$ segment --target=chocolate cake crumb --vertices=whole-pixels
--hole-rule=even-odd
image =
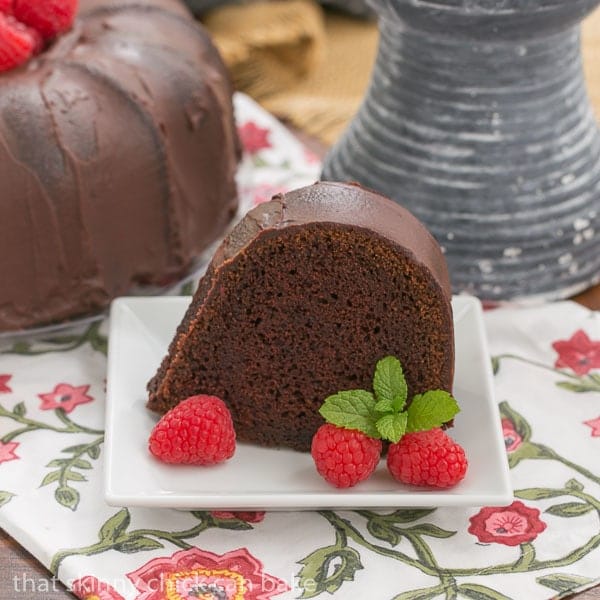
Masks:
[[[433,388],[451,391],[454,367],[454,345],[449,282],[440,248],[417,220],[393,202],[355,185],[321,183],[285,195],[250,212],[217,252],[156,376],[149,382],[149,408],[162,413],[192,394],[205,393],[219,396],[230,406],[238,439],[266,446],[285,446],[304,451],[309,450],[313,434],[324,421],[317,411],[325,398],[339,390],[370,387],[376,361],[387,355],[397,356],[403,364],[410,396]]]

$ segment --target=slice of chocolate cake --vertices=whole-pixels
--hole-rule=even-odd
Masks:
[[[309,451],[312,435],[324,421],[317,411],[326,397],[342,389],[369,388],[377,359],[394,354],[403,363],[410,396],[431,389],[451,390],[454,367],[454,344],[450,286],[444,257],[437,242],[414,216],[392,201],[357,185],[323,182],[281,195],[249,212],[218,249],[155,377],[149,382],[149,409],[163,413],[190,395],[204,393],[220,396],[231,408],[238,439],[268,446],[286,446]]]

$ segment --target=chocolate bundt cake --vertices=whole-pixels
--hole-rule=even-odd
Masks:
[[[358,185],[322,182],[279,196],[247,213],[217,251],[155,377],[150,382],[148,408],[163,413],[190,395],[205,393],[220,396],[231,409],[238,439],[268,446],[287,446],[304,451],[309,450],[312,436],[323,420],[317,411],[327,396],[344,389],[369,388],[376,362],[386,355],[395,355],[403,362],[410,396],[431,389],[451,390],[454,368],[454,345],[450,287],[445,260],[437,243],[420,222],[399,205]]]
[[[237,209],[237,196],[234,179],[239,153],[232,108],[232,88],[222,62],[206,33],[193,20],[187,8],[177,0],[82,0],[74,28],[28,64],[0,76],[0,332],[60,321],[102,310],[114,296],[128,292],[135,284],[164,284],[184,274],[196,256],[221,235]]]

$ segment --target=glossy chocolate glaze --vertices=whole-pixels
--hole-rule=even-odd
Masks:
[[[113,297],[127,292],[136,283],[162,284],[183,274],[194,258],[222,233],[238,207],[234,176],[240,149],[233,122],[232,89],[225,69],[211,41],[178,0],[151,0],[143,4],[132,0],[81,0],[80,12],[72,30],[24,67],[0,75],[0,306],[0,330],[12,330],[64,320],[103,309]]]
[[[451,298],[451,287],[445,259],[439,245],[422,223],[404,208],[381,195],[355,183],[319,182],[310,186],[274,196],[271,202],[261,204],[247,214],[245,219],[238,224],[217,250],[211,262],[215,268],[235,255],[254,240],[261,231],[318,222],[333,222],[368,229],[400,245],[413,254],[415,260],[424,264],[435,276],[443,292]]]

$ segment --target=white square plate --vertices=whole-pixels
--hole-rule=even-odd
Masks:
[[[511,502],[512,495],[498,409],[494,400],[491,367],[483,325],[481,305],[474,297],[457,297],[453,299],[456,346],[456,365],[454,394],[462,408],[450,433],[465,449],[469,462],[468,474],[461,483],[448,490],[435,490],[405,486],[395,482],[388,473],[383,460],[371,478],[350,489],[337,491],[318,475],[310,454],[282,449],[268,449],[240,443],[233,458],[215,467],[168,466],[157,461],[148,453],[147,440],[158,417],[146,410],[146,383],[155,373],[190,301],[187,297],[130,298],[115,299],[111,308],[108,366],[105,473],[105,498],[110,505],[184,508],[182,509],[289,510],[333,508],[417,507],[504,505]]]

